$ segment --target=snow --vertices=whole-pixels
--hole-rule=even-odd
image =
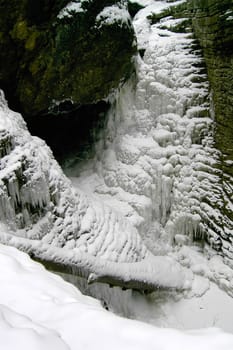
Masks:
[[[59,13],[57,17],[60,19],[64,18],[65,17],[73,17],[71,16],[75,13],[79,13],[84,12],[86,11],[82,8],[82,3],[86,1],[87,0],[79,0],[75,1],[72,1],[67,4]]]
[[[96,26],[99,28],[104,25],[112,25],[112,24],[117,22],[117,23],[122,25],[124,24],[129,25],[130,21],[130,16],[128,12],[125,7],[126,6],[121,6],[120,3],[118,7],[118,5],[107,6],[97,15],[96,20]]]
[[[226,19],[224,20],[229,21],[233,20],[233,15],[232,17],[233,11],[230,9],[228,10],[221,16],[225,18],[222,19]]]
[[[13,248],[0,245],[0,298],[1,302],[0,309],[0,324],[1,346],[4,350],[13,350],[17,344],[17,349],[54,349],[58,350],[95,349],[154,349],[158,350],[183,349],[196,349],[231,350],[233,346],[233,336],[215,328],[184,332],[168,329],[162,329],[139,322],[121,318],[103,309],[97,300],[82,295],[76,288],[59,277],[47,271],[39,264],[33,261],[25,254]]]

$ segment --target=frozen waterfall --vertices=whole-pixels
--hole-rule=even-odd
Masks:
[[[75,187],[80,188],[99,202],[104,203],[126,218],[137,230],[146,246],[153,254],[162,256],[167,254],[194,272],[192,291],[186,294],[186,302],[177,305],[169,294],[157,294],[149,301],[138,296],[122,294],[120,291],[113,293],[100,288],[91,288],[79,281],[73,281],[91,295],[95,295],[104,300],[109,307],[130,317],[143,318],[143,309],[145,319],[153,318],[151,309],[160,316],[152,322],[174,326],[177,321],[168,320],[168,314],[194,307],[197,299],[206,307],[217,294],[225,306],[225,300],[209,281],[214,281],[232,296],[232,272],[223,262],[221,257],[216,257],[210,247],[218,250],[224,249],[224,237],[231,235],[231,223],[220,211],[225,200],[222,185],[222,173],[218,166],[221,153],[215,149],[213,140],[214,114],[206,72],[201,50],[190,32],[180,33],[174,29],[183,21],[167,17],[152,26],[147,18],[148,14],[162,11],[169,4],[162,2],[151,2],[135,16],[134,23],[139,48],[144,55],[136,59],[137,72],[135,77],[120,89],[108,115],[108,125],[96,147],[96,158],[86,164],[75,164],[73,159],[68,159],[64,170],[71,179]],[[200,315],[196,312],[192,326],[187,319],[183,320],[190,327],[197,327]],[[204,322],[211,317],[208,312]],[[219,325],[223,322],[219,315]],[[163,305],[156,302],[157,297]],[[228,253],[223,260],[227,261]],[[210,246],[206,245],[205,241],[209,242]]]
[[[216,249],[220,244],[219,232],[222,228],[223,219],[218,210],[211,209],[221,198],[221,175],[217,167],[219,154],[213,145],[212,131],[213,121],[207,77],[204,71],[204,63],[195,41],[190,33],[178,33],[171,30],[181,21],[168,18],[155,25],[151,26],[147,17],[149,11],[158,11],[158,3],[140,11],[133,20],[138,39],[139,48],[145,50],[143,58],[137,57],[137,75],[120,90],[109,114],[107,129],[101,140],[96,146],[96,158],[80,173],[78,166],[67,167],[66,172],[73,180],[74,185],[93,195],[97,199],[104,202],[127,218],[137,229],[149,249],[156,254],[166,251],[174,241],[178,244],[206,238]]]

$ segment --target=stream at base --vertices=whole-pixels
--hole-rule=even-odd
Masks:
[[[159,291],[146,295],[130,290],[123,290],[118,287],[110,287],[105,284],[96,283],[92,285],[88,285],[86,281],[80,277],[63,274],[58,274],[67,281],[75,285],[83,294],[95,297],[100,301],[104,308],[116,314],[124,317],[141,321],[163,328],[171,328],[187,330],[214,327],[220,328],[228,332],[233,333],[232,315],[233,313],[233,299],[217,287],[215,283],[210,283],[209,290],[201,296],[194,296],[191,298],[185,298],[178,293],[165,291]]]

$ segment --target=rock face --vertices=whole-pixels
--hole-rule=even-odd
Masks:
[[[220,150],[221,154],[219,167],[222,171],[223,204],[221,210],[224,215],[228,220],[227,226],[232,230],[233,214],[232,206],[233,200],[233,196],[232,192],[233,186],[233,96],[233,82],[232,78],[233,72],[233,4],[231,0],[218,1],[214,0],[200,1],[192,1],[191,5],[193,12],[193,17],[192,22],[195,33],[203,49],[208,72],[209,79],[213,93],[216,126],[215,133],[215,137],[216,147]],[[223,248],[224,254],[228,257],[232,257],[232,235],[223,237]]]
[[[213,93],[216,121],[216,132],[215,134],[216,144],[223,154],[223,160],[222,164],[224,171],[233,175],[232,163],[233,157],[233,82],[232,78],[233,68],[233,6],[232,1],[228,0],[222,1],[211,0],[207,1],[192,1],[192,7],[194,15],[192,20],[195,33],[203,49],[208,71],[208,75]]]
[[[134,42],[134,34],[131,24],[129,15],[126,9],[125,1],[109,0],[102,1],[92,0],[81,0],[77,2],[69,2],[65,0],[53,1],[35,0],[14,1],[10,3],[0,0],[0,44],[1,48],[0,53],[0,84],[12,106],[26,115],[37,115],[46,112],[61,102],[68,100],[76,105],[89,104],[107,97],[111,89],[117,88],[121,80],[125,79],[133,70],[132,57],[136,50]]]

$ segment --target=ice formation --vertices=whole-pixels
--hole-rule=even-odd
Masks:
[[[30,135],[21,116],[9,110],[2,94],[0,104],[1,136],[0,182],[1,200],[0,206],[1,228],[0,240],[3,243],[15,246],[29,253],[40,260],[66,267],[70,273],[76,273],[88,278],[89,282],[100,281],[131,288],[142,289],[154,289],[160,286],[177,289],[189,288],[192,278],[179,263],[168,257],[154,257],[146,247],[136,229],[123,216],[106,205],[86,196],[83,192],[72,188],[70,181],[65,177],[50,150],[43,141]],[[172,277],[167,278],[166,273],[161,273],[166,269],[173,271]]]
[[[184,19],[163,18],[158,24],[151,25],[147,15],[163,11],[166,7],[179,4],[183,2],[149,1],[139,1],[145,8],[138,12],[133,22],[138,41],[138,46],[143,54],[143,58],[138,57],[136,78],[127,83],[120,91],[109,114],[107,129],[96,146],[96,158],[80,173],[79,165],[67,165],[65,172],[72,180],[74,185],[93,196],[97,201],[105,203],[119,212],[137,229],[148,249],[156,255],[172,254],[184,245],[195,245],[195,241],[199,241],[199,249],[203,249],[205,245],[204,240],[208,240],[210,246],[222,253],[224,261],[231,265],[232,253],[232,224],[224,213],[224,206],[232,207],[232,179],[226,178],[219,166],[221,154],[214,146],[213,134],[214,122],[214,112],[202,54],[190,32],[182,33],[174,30]],[[223,284],[219,273],[210,273],[207,267],[208,273],[194,268],[193,272],[214,280],[232,295],[232,276],[223,273]],[[223,271],[228,271],[227,267],[221,262]],[[177,254],[177,259],[182,262],[182,255]],[[204,264],[208,266],[208,258]]]
[[[97,145],[97,155],[94,165],[94,176],[90,169],[84,172],[85,180],[75,177],[75,168],[67,169],[67,174],[74,178],[74,183],[90,192],[90,183],[93,184],[92,191],[96,196],[121,212],[137,228],[150,249],[157,253],[159,237],[179,243],[207,238],[213,247],[223,251],[226,258],[230,257],[232,224],[222,213],[221,209],[226,203],[230,206],[231,180],[228,181],[228,196],[222,184],[223,175],[218,165],[221,154],[215,149],[212,135],[213,123],[213,110],[210,104],[210,96],[208,83],[200,50],[196,49],[196,43],[190,33],[178,33],[172,30],[181,20],[176,20],[169,17],[152,26],[147,18],[148,14],[160,11],[170,4],[159,1],[148,5],[135,16],[134,25],[137,35],[139,49],[145,50],[143,59],[138,59],[137,81],[123,87],[109,115],[109,121],[104,143]],[[91,178],[86,179],[89,172]]]

